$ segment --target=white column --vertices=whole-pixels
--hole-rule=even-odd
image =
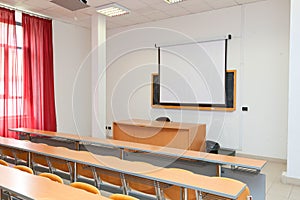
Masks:
[[[300,81],[299,77],[300,73],[300,0],[291,0],[290,29],[290,54],[289,77],[289,98],[288,121],[288,138],[287,161],[287,170],[286,177],[291,181],[286,181],[289,183],[300,183],[300,128],[299,124],[300,120],[300,88],[299,90]]]
[[[92,60],[92,76],[91,74],[92,80],[92,137],[104,138],[106,137],[105,133],[106,119],[106,42],[106,19],[103,15],[92,15],[91,32],[92,36],[91,38],[92,50],[91,54]]]

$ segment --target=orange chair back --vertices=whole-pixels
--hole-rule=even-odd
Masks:
[[[9,166],[7,162],[1,159],[0,160],[0,165],[7,166]]]
[[[126,195],[120,194],[112,194],[109,198],[113,200],[140,200],[138,199],[137,198]]]
[[[74,182],[69,185],[75,188],[81,189],[91,193],[100,195],[100,191],[95,187],[89,184],[81,182]]]
[[[54,174],[48,173],[43,173],[39,174],[39,176],[44,177],[56,182],[63,184],[63,182],[62,178]]]
[[[33,170],[30,168],[26,166],[22,165],[18,165],[14,166],[14,168],[28,173],[31,174],[33,174]]]

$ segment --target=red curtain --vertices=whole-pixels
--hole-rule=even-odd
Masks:
[[[16,35],[15,16],[15,12],[11,10],[0,8],[0,136],[9,137],[13,137],[17,138],[16,134],[8,131],[8,128],[18,127],[23,125],[22,122],[22,90],[22,66],[17,61],[18,55]]]
[[[23,36],[23,45],[24,85],[24,97],[25,101],[24,106],[24,114],[30,117],[26,119],[24,126],[28,128],[32,128],[52,131],[56,131],[56,120],[55,105],[54,86],[53,63],[52,25],[52,21],[24,14],[22,15]]]

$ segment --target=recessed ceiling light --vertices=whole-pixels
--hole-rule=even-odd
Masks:
[[[166,3],[171,4],[178,3],[184,0],[164,0]]]
[[[102,6],[97,7],[96,9],[98,13],[111,17],[123,15],[128,14],[130,11],[126,8],[118,4],[114,3],[110,4],[109,4]]]

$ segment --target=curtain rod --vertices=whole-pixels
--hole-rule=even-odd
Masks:
[[[155,48],[166,47],[178,46],[182,45],[186,45],[199,43],[212,42],[225,40],[229,40],[232,39],[232,35],[231,34],[227,34],[229,35],[225,36],[214,38],[207,39],[194,41],[190,42],[185,42],[174,44],[166,44],[158,45],[160,44],[155,44]]]
[[[1,3],[0,2],[0,7],[5,8],[11,10],[19,11],[26,14],[37,17],[45,19],[52,20],[52,18],[41,14],[36,13],[29,11],[24,10],[17,8],[16,8],[12,6]]]

